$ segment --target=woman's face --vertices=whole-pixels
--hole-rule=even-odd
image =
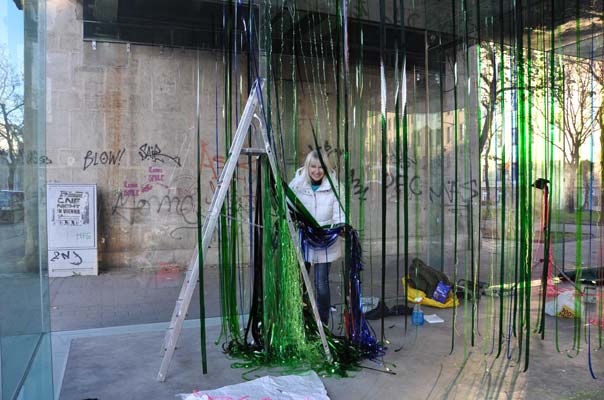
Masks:
[[[309,170],[308,172],[312,180],[317,181],[321,181],[324,175],[324,171],[319,160],[313,159],[309,164]]]

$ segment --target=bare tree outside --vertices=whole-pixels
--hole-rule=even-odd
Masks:
[[[497,89],[497,71],[496,54],[493,43],[486,42],[480,45],[484,52],[483,61],[486,67],[480,73],[482,91],[480,100],[481,106],[485,113],[484,119],[479,139],[479,149],[480,155],[484,157],[483,172],[483,179],[485,180],[486,194],[486,202],[491,200],[489,176],[489,159],[492,139],[494,134],[493,123],[498,94]]]
[[[502,50],[496,43],[485,41],[480,44],[481,49],[480,94],[480,102],[482,113],[482,123],[479,141],[479,151],[483,161],[483,173],[486,189],[486,200],[491,201],[489,174],[489,165],[492,160],[498,160],[498,156],[492,154],[491,147],[495,131],[493,124],[498,107],[506,101],[506,92],[522,89],[526,91],[531,91],[536,95],[546,88],[546,79],[547,75],[545,53],[537,51],[531,52],[531,61],[532,67],[529,72],[527,69],[524,87],[520,88],[512,76],[510,69],[513,68],[511,60],[512,56],[510,48],[506,47]],[[503,128],[498,127],[499,133]]]
[[[581,148],[595,134],[600,130],[599,122],[602,111],[601,99],[602,93],[602,84],[595,79],[590,61],[572,57],[564,57],[563,62],[563,79],[561,90],[553,91],[554,98],[562,113],[561,118],[556,118],[556,123],[563,134],[564,141],[562,147],[564,158],[564,166],[566,182],[565,200],[564,204],[567,211],[572,212],[585,205],[582,200],[580,204],[576,204],[578,179],[585,181],[581,166]],[[580,190],[584,199],[586,193],[590,193],[591,189],[583,186],[589,182],[582,182]]]
[[[8,177],[6,183],[0,181],[0,188],[5,186],[8,190],[15,190],[15,180],[18,163],[23,161],[23,128],[24,124],[23,75],[17,71],[11,61],[8,53],[4,47],[0,47],[0,159],[8,165]]]
[[[591,73],[594,80],[600,86],[601,90],[599,101],[597,105],[599,112],[597,120],[600,134],[600,159],[599,163],[600,171],[600,207],[604,207],[604,191],[602,187],[604,184],[604,61],[593,60],[591,67]],[[600,225],[604,225],[604,213],[600,212]],[[599,100],[595,99],[593,100],[596,102]]]

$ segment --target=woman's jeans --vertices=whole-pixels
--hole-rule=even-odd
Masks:
[[[331,263],[316,263],[314,266],[314,282],[316,293],[317,307],[321,321],[326,325],[328,324],[331,304],[330,299],[329,274]]]

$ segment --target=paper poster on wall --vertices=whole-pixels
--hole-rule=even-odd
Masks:
[[[47,184],[47,228],[49,276],[54,277],[78,275],[98,275],[96,203],[96,185],[66,184],[53,184]]]

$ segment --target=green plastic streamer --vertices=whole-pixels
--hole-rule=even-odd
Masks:
[[[547,131],[547,139],[545,145],[549,142],[549,148],[545,151],[550,157],[550,171],[552,170],[554,149],[553,148],[555,140],[555,107],[553,91],[557,89],[555,86],[556,79],[555,68],[555,28],[554,30],[555,22],[554,16],[555,8],[555,4],[552,4],[552,10],[550,32],[551,42],[550,40],[549,59],[549,66],[548,70],[549,76],[548,84],[549,94],[549,121],[545,121],[548,128]],[[560,352],[559,344],[558,325],[558,320],[556,316],[555,321],[555,346],[557,351]],[[562,263],[564,266],[564,252],[562,258]],[[545,105],[547,108],[547,99]],[[547,236],[546,240],[550,238]],[[549,233],[549,228],[547,232]],[[555,304],[557,307],[557,302]]]
[[[458,182],[458,122],[458,109],[457,90],[458,86],[457,63],[457,43],[453,43],[453,50],[452,54],[453,60],[453,77],[454,129],[454,144],[453,148],[454,154],[454,181]],[[456,287],[458,278],[458,191],[456,190],[454,194],[454,220],[453,227],[454,231],[453,250],[453,292],[457,291]],[[453,319],[451,335],[451,346],[450,353],[453,354],[455,343],[455,332],[457,313],[455,306],[453,312]],[[451,4],[452,8],[452,31],[457,35],[456,18],[456,0],[452,0]]]
[[[505,135],[502,135],[501,164],[502,197],[501,214],[501,246],[499,284],[499,321],[498,338],[497,343],[498,345],[496,357],[501,356],[504,333],[503,327],[504,317],[504,295],[506,248],[505,242],[506,212],[506,150]],[[500,115],[505,115],[505,108],[504,101],[505,97],[504,48],[504,30],[500,28],[499,46],[499,81],[500,89],[499,93]],[[504,26],[503,2],[500,2],[499,13],[499,21],[500,27]],[[505,133],[505,119],[502,118],[501,125],[501,130]],[[516,304],[517,291],[514,289],[514,304]],[[515,309],[513,321],[515,325]]]
[[[381,180],[381,219],[382,225],[381,229],[382,237],[381,252],[382,250],[381,259],[382,266],[381,273],[381,300],[384,305],[385,303],[386,259],[386,232],[387,222],[386,218],[387,214],[386,189],[387,171],[387,135],[386,110],[386,87],[384,49],[386,37],[385,22],[385,0],[380,0],[380,65],[381,83],[380,87],[381,91]],[[384,343],[385,334],[384,313],[381,313],[381,342]]]
[[[223,336],[230,339],[232,335],[239,336],[239,314],[237,304],[237,294],[235,282],[237,270],[236,264],[237,240],[237,208],[238,200],[237,195],[236,178],[231,183],[228,200],[222,207],[219,225],[220,272],[222,325],[221,326],[221,333],[217,341],[222,340]],[[226,38],[223,58],[224,72],[224,99],[225,103],[224,126],[225,159],[229,157],[229,150],[233,135],[232,131],[233,117],[232,109],[234,105],[233,101],[232,72],[233,67],[230,37]],[[224,22],[226,31],[230,31],[232,22],[228,17]]]
[[[470,154],[470,126],[470,96],[472,87],[466,78],[463,102],[464,102],[464,109],[465,133],[463,137],[464,143],[464,177],[469,177],[472,182],[472,158]],[[467,252],[464,252],[464,272],[465,282],[474,281],[474,241],[473,218],[473,203],[471,197],[467,204],[466,211],[468,213],[467,222],[467,235],[469,243],[470,253],[470,268],[468,268]],[[475,288],[471,291],[465,289],[464,294],[464,357],[468,357],[467,339],[470,335],[470,345],[474,347],[475,295],[473,297],[471,307],[470,323],[467,322],[468,316],[468,298],[471,293],[475,294]],[[461,0],[464,36],[464,40],[462,50],[464,54],[464,70],[467,75],[470,68],[470,53],[468,47],[469,40],[468,23],[468,9],[466,0]]]
[[[516,10],[517,16],[516,20],[517,28],[516,40],[517,50],[517,68],[518,90],[518,150],[520,154],[518,158],[519,204],[519,211],[521,219],[520,236],[521,243],[519,256],[525,304],[524,326],[526,334],[524,371],[528,370],[529,362],[530,336],[530,325],[531,311],[530,307],[531,289],[531,247],[533,231],[532,224],[531,196],[530,167],[528,156],[530,145],[526,128],[526,104],[524,46],[523,41],[524,36],[523,13],[522,5],[519,5]]]
[[[344,88],[344,125],[343,129],[344,141],[344,167],[345,177],[344,181],[345,195],[344,207],[345,217],[345,223],[349,225],[351,221],[350,211],[351,207],[351,178],[349,132],[349,106],[348,101],[350,93],[350,75],[348,59],[349,58],[348,49],[348,26],[346,22],[348,9],[342,10],[343,32],[342,41],[344,80],[343,84]],[[348,297],[350,290],[347,278],[350,274],[351,257],[352,249],[350,235],[345,235],[345,252],[343,274],[345,305],[344,313],[348,314]],[[346,7],[346,0],[343,0],[344,7]]]
[[[202,202],[201,189],[201,169],[197,168],[197,229],[197,239],[199,286],[199,298],[200,314],[199,318],[200,324],[200,337],[202,361],[202,373],[207,374],[206,330],[205,321],[205,304],[204,281],[204,272],[203,268],[204,262],[204,258],[202,240],[202,225],[203,227],[201,206]],[[200,78],[199,53],[197,53],[197,59],[196,80],[197,88],[196,95],[197,99],[196,106],[196,146],[197,166],[201,165],[200,120],[200,106],[199,102],[200,88]]]

